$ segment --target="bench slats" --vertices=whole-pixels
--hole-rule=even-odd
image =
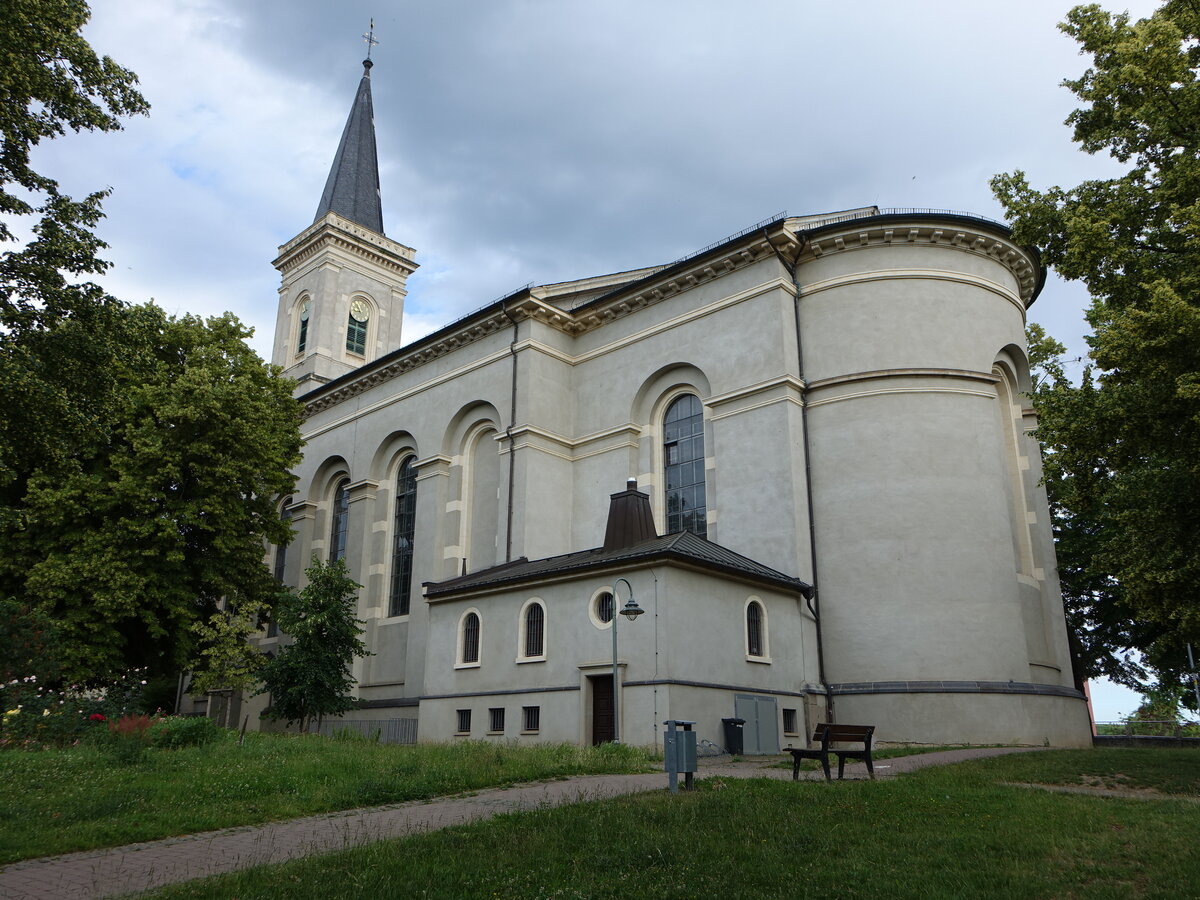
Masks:
[[[813,741],[820,744],[820,749],[796,748],[783,748],[793,756],[793,780],[798,780],[801,759],[815,759],[820,761],[827,781],[832,780],[831,775],[829,757],[831,753],[838,757],[838,779],[844,778],[844,767],[847,759],[863,760],[866,764],[870,777],[874,779],[873,761],[871,754],[871,745],[875,726],[847,725],[828,723],[819,723],[814,730]],[[862,749],[838,749],[829,747],[831,743],[862,743]]]

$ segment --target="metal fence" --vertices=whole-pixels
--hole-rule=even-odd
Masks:
[[[382,743],[397,744],[415,744],[417,740],[417,728],[418,720],[414,718],[393,718],[391,719],[359,720],[346,720],[328,719],[321,722],[319,732],[322,736],[333,737],[341,733],[349,733]]]

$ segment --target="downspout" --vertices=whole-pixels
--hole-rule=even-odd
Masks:
[[[806,505],[810,538],[810,566],[812,581],[811,595],[804,598],[814,620],[817,640],[818,668],[819,679],[825,690],[826,712],[829,721],[834,722],[834,703],[832,691],[826,678],[821,621],[819,613],[819,586],[815,519],[813,503],[812,475],[807,394],[808,389],[805,377],[800,320],[800,287],[796,277],[796,266],[787,262],[778,249],[770,240],[764,227],[764,236],[780,263],[789,274],[796,289],[794,304],[794,323],[797,353],[798,373],[801,383],[801,413],[805,471]],[[805,240],[802,236],[801,249]]]
[[[510,562],[512,558],[515,478],[515,450],[513,434],[517,402],[517,355],[518,323],[510,314],[506,306],[502,304],[501,309],[506,318],[512,323],[513,329],[510,351],[512,361],[510,407],[509,421],[505,434],[508,441],[509,452],[508,481],[508,494],[506,516],[506,540],[505,561]]]

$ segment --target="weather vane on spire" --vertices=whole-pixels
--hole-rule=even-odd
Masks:
[[[369,31],[361,36],[368,47],[367,60],[370,61],[372,48],[380,43],[374,36],[374,31],[373,16],[370,20]]]

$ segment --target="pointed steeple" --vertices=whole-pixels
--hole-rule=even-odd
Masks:
[[[370,77],[372,62],[369,58],[363,61],[364,72],[320,201],[314,222],[332,212],[383,235],[383,229]]]

